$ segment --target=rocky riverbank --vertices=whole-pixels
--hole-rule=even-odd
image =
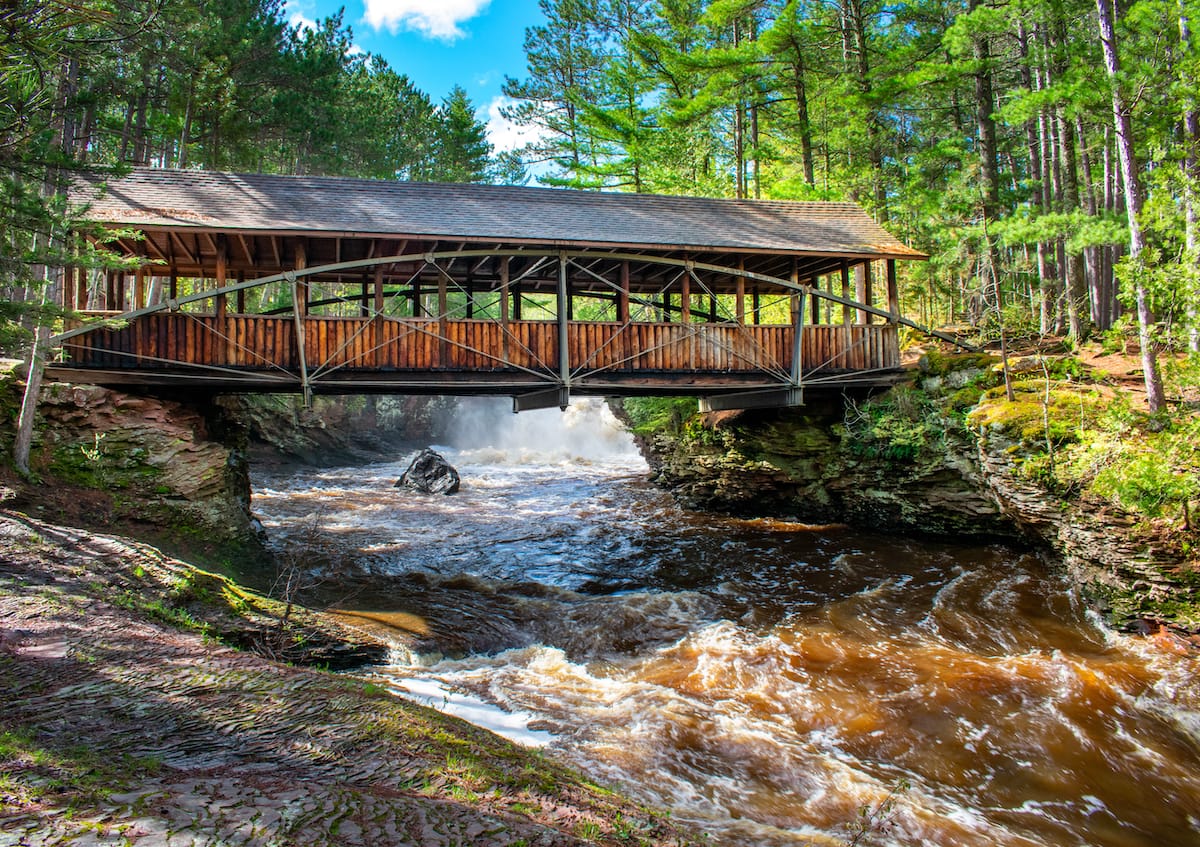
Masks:
[[[33,479],[21,479],[0,462],[0,485],[7,487],[9,504],[70,526],[126,528],[130,534],[225,565],[265,562],[261,529],[250,508],[249,462],[317,464],[376,460],[437,436],[453,405],[443,398],[316,398],[311,409],[292,396],[196,397],[147,396],[95,386],[52,383],[42,386],[30,460]],[[13,360],[0,363],[0,451],[11,456],[14,423],[24,390]]]
[[[1109,378],[1065,356],[1034,356],[1017,361],[1016,401],[1007,401],[995,360],[985,355],[949,355],[933,351],[903,384],[876,396],[810,396],[804,408],[704,415],[664,412],[660,405],[628,404],[624,414],[637,433],[658,482],[691,507],[752,515],[782,515],[814,523],[843,523],[903,533],[1020,540],[1046,551],[1050,560],[1065,567],[1087,595],[1116,625],[1145,627],[1149,618],[1192,631],[1200,630],[1200,567],[1192,528],[1186,527],[1188,492],[1196,474],[1186,455],[1146,472],[1138,463],[1156,459],[1135,455],[1163,436],[1163,423],[1139,417]],[[1178,477],[1181,503],[1125,507],[1118,477],[1141,472],[1168,490]],[[1185,417],[1175,443],[1188,443],[1191,418]],[[1120,411],[1127,421],[1109,420]]]
[[[282,606],[140,543],[45,523],[10,510],[0,515],[0,844],[281,845],[470,845],[685,844],[689,837],[678,828],[547,758],[462,722],[394,696],[365,679],[277,663],[263,654],[321,663],[379,658],[381,647],[328,617]]]

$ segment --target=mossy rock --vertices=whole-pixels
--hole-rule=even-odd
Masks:
[[[1021,445],[1041,450],[1048,441],[1055,446],[1078,442],[1084,429],[1092,426],[1108,401],[1097,390],[1053,385],[1048,392],[1040,385],[1024,384],[1014,387],[1014,401],[1008,401],[1002,388],[989,389],[967,419],[970,426],[989,432],[998,433]]]
[[[937,350],[930,350],[922,356],[918,364],[920,370],[924,375],[946,377],[954,373],[967,370],[986,371],[999,361],[996,357],[987,353],[972,353],[964,352],[948,353]]]

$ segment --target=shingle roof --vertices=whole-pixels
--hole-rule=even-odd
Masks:
[[[91,204],[84,217],[95,222],[149,228],[197,228],[231,231],[417,237],[571,245],[617,245],[642,248],[687,248],[765,251],[878,258],[925,258],[877,225],[858,205],[851,203],[734,200],[467,184],[440,184],[325,177],[266,175],[140,168],[103,186],[95,179],[78,180],[70,195],[74,202]]]

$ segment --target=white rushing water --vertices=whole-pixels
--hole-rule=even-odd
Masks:
[[[286,547],[317,526],[326,539],[379,575],[341,605],[397,640],[397,661],[380,674],[393,689],[529,744],[537,744],[711,830],[719,843],[791,845],[844,842],[860,808],[895,803],[871,842],[904,845],[1200,845],[1200,678],[1195,657],[1172,652],[1170,641],[1119,636],[1101,628],[1066,585],[1035,556],[1002,546],[903,540],[768,520],[745,520],[684,512],[645,481],[646,470],[629,437],[598,403],[511,417],[495,403],[467,403],[441,449],[463,476],[462,491],[452,497],[425,497],[391,488],[410,457],[363,467],[308,470],[258,478],[254,502],[275,542]]]

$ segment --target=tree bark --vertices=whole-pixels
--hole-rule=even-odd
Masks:
[[[1139,331],[1139,339],[1148,407],[1153,414],[1165,409],[1165,395],[1157,361],[1157,352],[1152,333],[1154,320],[1139,264],[1145,242],[1139,219],[1143,204],[1143,195],[1141,178],[1137,168],[1131,119],[1120,85],[1120,59],[1114,21],[1114,10],[1111,0],[1097,0],[1099,34],[1106,68],[1112,89],[1112,105],[1116,143],[1124,185],[1130,240],[1130,263],[1132,267]]]
[[[18,418],[17,432],[14,443],[14,463],[17,470],[27,477],[30,473],[30,458],[34,421],[43,378],[45,352],[50,336],[50,326],[42,325],[37,328],[29,359],[24,396]]]
[[[1183,167],[1185,222],[1185,261],[1191,271],[1183,276],[1190,281],[1190,289],[1187,293],[1188,331],[1188,347],[1194,353],[1200,353],[1200,213],[1197,208],[1197,188],[1200,181],[1200,111],[1197,107],[1195,89],[1196,81],[1185,68],[1182,78],[1185,102],[1183,114],[1184,156]],[[1179,0],[1179,32],[1181,46],[1185,54],[1191,49],[1190,23],[1184,0]]]

